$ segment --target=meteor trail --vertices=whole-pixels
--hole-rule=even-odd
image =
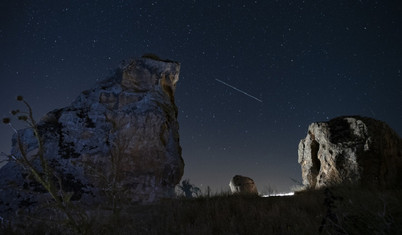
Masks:
[[[233,89],[246,95],[262,103],[263,101],[257,98],[256,97],[249,94],[233,86],[222,81],[218,79],[214,79],[217,81]]]

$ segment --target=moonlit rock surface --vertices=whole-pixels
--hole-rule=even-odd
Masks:
[[[386,123],[370,118],[355,116],[349,117],[339,117],[326,122],[313,123],[309,126],[306,138],[300,141],[298,149],[298,161],[301,165],[303,182],[304,185],[313,188],[318,188],[335,184],[348,183],[379,187],[398,186],[402,186],[402,140]]]
[[[234,194],[258,194],[258,191],[256,186],[254,182],[251,178],[239,175],[235,175],[230,182],[229,187],[230,185],[231,192]]]
[[[125,193],[131,202],[148,203],[162,198],[175,196],[174,186],[179,183],[183,173],[184,167],[179,140],[179,127],[177,119],[177,108],[174,102],[174,94],[179,75],[180,63],[154,60],[147,57],[130,61],[117,70],[114,76],[100,83],[92,89],[82,92],[70,106],[52,111],[45,115],[39,123],[39,129],[43,138],[46,158],[62,181],[64,191],[73,192],[72,201],[89,202],[102,201],[103,193],[114,172],[118,175],[119,187],[126,189]],[[0,170],[0,213],[14,212],[18,209],[39,205],[39,202],[46,200],[47,194],[29,175],[13,162],[10,162]],[[30,155],[35,156],[38,146],[31,129],[23,129],[18,132]],[[19,155],[16,138],[14,135],[12,154]]]

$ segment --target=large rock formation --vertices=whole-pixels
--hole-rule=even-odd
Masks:
[[[49,162],[61,184],[64,191],[73,193],[71,200],[90,203],[105,200],[105,196],[119,190],[132,202],[146,203],[165,197],[175,196],[174,188],[183,175],[184,164],[181,155],[177,117],[177,108],[174,102],[174,94],[179,75],[180,64],[176,62],[155,60],[151,58],[141,58],[122,65],[112,77],[100,83],[92,89],[82,92],[70,106],[52,111],[45,115],[39,123],[38,128],[43,139],[45,159]],[[0,215],[37,205],[46,198],[44,188],[33,180],[33,176],[14,162],[10,162],[0,169]],[[22,129],[18,134],[30,158],[36,156],[38,149],[38,143],[34,136],[32,129]],[[12,155],[20,157],[20,151],[16,135],[13,139]],[[34,164],[39,165],[37,159]]]
[[[351,117],[338,117],[327,122],[313,123],[309,126],[306,138],[301,140],[298,149],[298,160],[301,165],[303,182],[307,186],[313,188],[318,188],[334,184],[349,183],[370,186],[383,187],[402,186],[402,140],[388,125],[383,122],[369,118],[356,116]]]
[[[256,186],[254,182],[251,178],[239,175],[235,175],[232,179],[229,184],[231,191],[234,194],[258,194],[258,191]]]

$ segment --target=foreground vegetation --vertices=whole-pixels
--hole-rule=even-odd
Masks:
[[[366,189],[358,189],[350,187],[338,187],[329,189],[302,191],[293,196],[283,197],[238,196],[225,193],[209,197],[203,196],[191,199],[184,198],[167,199],[151,205],[127,205],[118,216],[101,209],[92,211],[89,216],[90,220],[81,231],[88,234],[402,234],[402,190],[398,189],[392,190],[374,191]],[[12,225],[3,223],[0,233],[9,234],[38,233],[42,234],[46,233],[73,234],[74,230],[69,225],[59,220],[40,220],[34,215],[27,215],[23,221]]]
[[[63,190],[61,181],[54,172],[44,155],[43,141],[33,116],[31,106],[20,96],[16,99],[24,103],[28,111],[24,112],[17,110],[10,112],[16,117],[27,124],[33,131],[38,143],[38,152],[34,158],[30,157],[20,137],[16,132],[20,156],[9,155],[9,160],[14,161],[31,174],[53,199],[28,212],[16,211],[17,216],[11,220],[0,218],[0,234],[160,234],[301,234],[402,234],[402,189],[377,190],[347,186],[340,186],[317,190],[305,190],[288,197],[265,197],[238,195],[223,193],[211,196],[209,190],[202,195],[200,189],[190,184],[189,180],[185,180],[178,186],[183,193],[183,197],[172,199],[166,199],[150,205],[136,205],[129,203],[130,199],[125,197],[126,188],[120,188],[119,161],[124,156],[120,154],[122,148],[113,149],[110,154],[110,164],[114,170],[110,172],[110,177],[104,179],[105,190],[101,190],[106,200],[96,208],[84,208],[80,202],[71,201],[72,194]],[[9,118],[4,118],[3,122],[13,128]],[[103,175],[96,168],[93,172]]]

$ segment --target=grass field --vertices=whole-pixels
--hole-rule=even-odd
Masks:
[[[237,196],[224,193],[208,197],[204,196],[191,199],[182,198],[172,199],[166,199],[152,205],[124,205],[118,214],[112,214],[103,209],[94,210],[89,213],[88,220],[82,229],[83,233],[92,234],[402,234],[402,189],[375,191],[367,189],[359,189],[351,187],[338,187],[329,189],[300,191],[293,196],[281,197]],[[75,234],[68,225],[57,219],[51,220],[38,220],[38,218],[28,216],[25,222],[11,226],[3,225],[3,232],[8,234],[19,233]]]

